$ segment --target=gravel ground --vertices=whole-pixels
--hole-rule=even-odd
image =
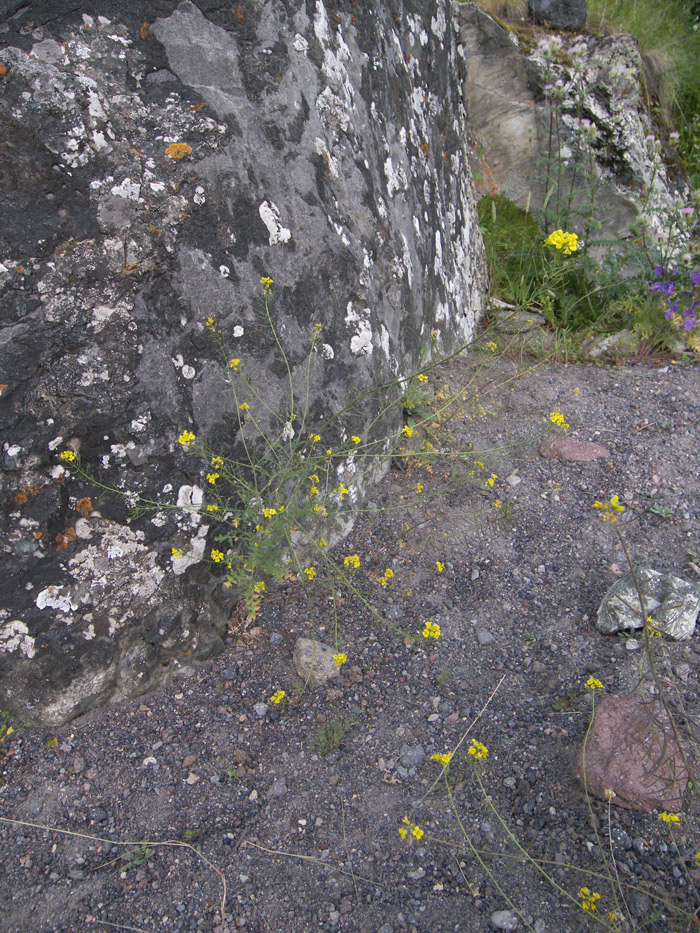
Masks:
[[[149,696],[89,713],[56,732],[16,733],[0,747],[0,930],[38,933],[116,928],[155,931],[357,931],[365,933],[533,928],[539,933],[590,930],[618,905],[611,880],[617,872],[634,929],[681,931],[698,905],[700,826],[697,804],[690,800],[678,826],[586,799],[570,770],[589,721],[591,701],[582,684],[592,674],[613,694],[630,692],[639,681],[643,651],[632,651],[624,638],[599,635],[592,623],[603,593],[627,569],[623,552],[591,503],[616,493],[627,508],[620,526],[633,558],[695,581],[700,541],[698,462],[700,367],[646,362],[618,368],[553,364],[528,369],[501,358],[478,370],[485,356],[474,353],[451,364],[436,383],[478,387],[439,440],[485,464],[454,482],[460,459],[388,472],[370,509],[335,553],[362,558],[352,581],[387,621],[380,623],[360,598],[336,600],[337,616],[321,588],[311,607],[297,584],[268,589],[260,616],[248,628],[234,625],[225,655]],[[688,729],[698,722],[698,634],[687,643],[663,643],[658,650],[659,670]],[[330,684],[298,693],[291,648],[300,634],[335,644],[349,657]],[[569,436],[605,445],[612,456],[588,463],[545,461],[537,450],[556,407],[570,424]],[[431,755],[453,750],[469,732],[449,768],[449,795]],[[583,885],[601,895],[595,916],[580,910],[578,892]],[[489,756],[476,763],[464,753],[473,737],[488,746]],[[405,816],[425,831],[421,839],[397,833]],[[420,636],[427,621],[440,625],[439,640]],[[522,859],[512,837],[549,873]],[[276,706],[268,699],[279,688],[292,700]],[[387,566],[395,572],[385,588],[377,584]]]

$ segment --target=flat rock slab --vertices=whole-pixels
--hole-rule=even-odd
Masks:
[[[673,575],[659,572],[647,567],[642,567],[635,571],[635,575],[630,572],[612,585],[605,595],[598,610],[595,623],[597,629],[604,634],[614,634],[620,631],[642,629],[646,618],[650,615],[654,629],[675,640],[687,640],[693,635],[700,610],[700,587]],[[644,614],[641,609],[637,585],[641,591],[644,602]]]
[[[297,639],[293,652],[293,660],[295,668],[299,677],[312,686],[320,686],[339,675],[339,668],[334,664],[333,657],[335,650],[331,647],[319,641],[302,637]]]
[[[613,804],[627,809],[649,812],[657,808],[669,811],[681,810],[688,774],[671,723],[661,703],[657,700],[650,702],[639,696],[606,697],[597,705],[587,741],[578,752],[573,773],[584,785],[589,795],[606,800],[606,793],[614,791]]]
[[[541,442],[539,450],[541,456],[547,459],[575,461],[591,461],[610,457],[610,452],[603,446],[592,442],[578,441],[564,435],[553,435],[546,438]]]

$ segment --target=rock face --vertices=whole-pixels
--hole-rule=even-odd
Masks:
[[[665,234],[677,216],[677,198],[687,190],[682,178],[671,179],[662,156],[662,143],[655,137],[645,102],[642,59],[635,40],[625,35],[604,38],[545,36],[526,44],[472,3],[460,4],[460,54],[464,77],[464,95],[474,142],[472,162],[479,194],[500,193],[521,206],[541,210],[548,193],[548,211],[553,223],[566,207],[578,232],[585,233],[586,217],[605,223],[606,231],[628,238],[632,224],[642,223],[655,234]],[[598,208],[591,212],[592,199]]]
[[[587,16],[587,0],[528,0],[528,9],[529,13],[536,23],[547,26],[555,30],[559,29],[573,31],[581,30],[585,28]]]
[[[613,803],[624,808],[648,812],[656,808],[674,811],[680,810],[688,778],[688,773],[666,712],[659,701],[648,702],[639,696],[606,697],[597,705],[586,745],[579,750],[574,769],[575,776],[585,784],[588,793],[601,799],[606,799],[606,792],[614,791]]]
[[[0,105],[4,150],[0,244],[0,352],[4,591],[0,616],[0,706],[26,722],[60,723],[99,702],[142,693],[169,672],[218,650],[230,608],[201,558],[213,537],[202,507],[203,474],[176,442],[185,427],[230,456],[240,441],[226,382],[205,322],[215,317],[230,353],[245,360],[255,387],[274,410],[284,402],[284,375],[278,350],[255,314],[261,276],[276,280],[273,314],[294,371],[303,361],[315,323],[323,327],[309,406],[318,419],[343,407],[349,394],[409,373],[423,352],[450,351],[470,339],[479,309],[485,272],[468,167],[451,11],[446,1],[357,4],[354,0],[225,4],[167,0],[57,5],[42,1],[19,7],[0,35]],[[67,447],[80,453],[83,464],[109,485],[149,497],[163,508],[130,522],[122,499],[68,475],[57,456]],[[347,431],[361,436],[397,430],[401,407],[378,419],[388,398],[368,400]],[[170,549],[184,544],[196,559],[177,564]],[[357,473],[346,480],[354,500],[364,492]]]

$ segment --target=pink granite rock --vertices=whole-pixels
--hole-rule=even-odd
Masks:
[[[574,774],[585,786],[590,795],[605,800],[610,789],[614,792],[613,803],[627,809],[649,812],[656,808],[671,811],[680,811],[688,775],[671,723],[662,704],[658,700],[648,701],[637,695],[624,697],[606,697],[596,707],[593,722],[585,745],[579,750],[574,767]]]
[[[564,435],[552,435],[545,438],[540,445],[539,452],[545,458],[550,459],[576,461],[590,461],[609,457],[610,453],[606,448],[593,442],[579,441]]]

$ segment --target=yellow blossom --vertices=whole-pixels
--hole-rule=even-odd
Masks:
[[[232,358],[229,364],[230,368],[234,369],[238,369],[241,365],[241,361],[238,357],[233,359]]]
[[[342,483],[338,486],[338,491],[340,495],[341,499],[348,495],[349,491],[347,487]]]
[[[352,567],[356,569],[360,567],[360,560],[359,555],[355,554],[344,557],[344,562],[345,566]]]
[[[494,341],[490,341],[485,344],[485,346],[492,352],[496,352],[497,348],[498,350],[498,345]]]
[[[189,447],[195,440],[195,434],[185,429],[178,438],[179,443],[185,447]]]
[[[441,754],[437,753],[431,756],[431,760],[436,761],[441,764],[445,767],[450,763],[452,757],[452,753],[445,753]]]
[[[602,690],[603,686],[602,682],[598,679],[593,677],[589,677],[585,684],[585,688],[593,693],[597,690]]]
[[[218,563],[224,561],[225,557],[224,553],[216,549],[212,549],[210,557],[211,556],[212,561]]]
[[[672,823],[677,824],[681,822],[680,816],[677,814],[673,814],[663,811],[658,815],[659,820],[670,824]]]
[[[269,519],[270,518],[277,514],[277,510],[273,508],[264,508],[263,513],[265,518]]]
[[[275,704],[278,705],[284,700],[286,696],[286,692],[283,690],[278,690],[270,697],[270,701]]]
[[[501,509],[503,505],[502,501],[500,500],[495,500],[493,504],[495,509]]]
[[[424,383],[428,382],[428,377],[426,374],[422,373],[418,374],[417,378],[420,382]]]
[[[472,757],[476,760],[482,760],[486,758],[489,752],[487,747],[482,743],[473,739],[468,750],[468,755]]]
[[[335,666],[339,667],[347,662],[347,655],[344,653],[337,653],[333,655],[333,662]]]
[[[418,494],[422,493],[424,488],[422,484],[418,483],[415,490]]]
[[[60,459],[67,462],[73,462],[76,458],[76,454],[71,450],[64,450],[60,455]]]
[[[318,546],[324,548],[328,546],[327,542],[325,538],[321,537],[318,542]]]
[[[552,423],[560,427],[564,430],[567,430],[570,426],[566,421],[562,413],[558,410],[554,410],[550,415],[549,418]]]
[[[304,568],[303,572],[307,577],[311,581],[315,579],[317,575],[317,570],[312,566],[310,567]]]
[[[407,425],[405,426],[404,426],[401,433],[406,437],[410,437],[415,433],[415,429],[414,428]]]
[[[317,474],[313,474],[308,477],[308,480],[313,484],[319,484],[320,482],[319,476]]]
[[[497,474],[493,473],[492,473],[490,477],[485,481],[485,485],[491,487],[493,487],[497,478]]]
[[[182,558],[185,552],[181,549],[173,547],[171,552],[173,557],[173,558],[178,559]]]
[[[435,566],[436,568],[437,573],[441,573],[444,572],[445,566],[441,561],[437,561]]]
[[[602,512],[600,516],[603,522],[609,521],[615,523],[616,519],[616,515],[625,511],[625,507],[620,505],[618,495],[614,495],[608,501],[597,501],[593,503],[593,508],[598,509]]]
[[[265,591],[266,586],[264,581],[259,581],[254,584],[253,589],[254,593],[259,594]]]
[[[211,504],[207,506],[207,511],[212,512],[218,511],[219,507],[219,506],[215,504]]]
[[[596,903],[600,898],[600,894],[590,891],[586,886],[580,889],[578,897],[581,899],[581,906],[585,911],[594,912],[597,910]]]
[[[317,443],[321,441],[321,435],[319,434],[313,433],[310,435],[310,439],[313,444]]]
[[[214,317],[211,316],[206,320],[205,325],[209,330],[214,331],[216,330],[216,321]]]
[[[224,463],[223,459],[219,456],[214,456],[211,461],[211,466],[217,468],[223,467]]]
[[[208,473],[206,477],[207,481],[212,485],[215,485],[219,477],[220,479],[220,475],[217,471],[216,473]]]
[[[352,437],[351,435],[351,440],[355,445],[359,445],[361,442],[361,438],[358,436],[353,435]]]
[[[404,840],[409,833],[417,840],[420,840],[424,834],[424,830],[419,826],[411,822],[408,817],[404,817],[403,822],[404,825],[399,828],[399,833]]]
[[[440,626],[436,623],[430,622],[426,622],[422,631],[422,634],[426,639],[429,638],[439,639],[441,634]]]
[[[274,283],[272,278],[265,276],[260,279],[260,284],[263,286],[264,294],[268,293]]]
[[[315,496],[319,495],[319,491],[318,487],[314,485],[310,487],[309,494],[311,496]]]
[[[245,402],[240,405],[239,406],[239,410],[243,411],[247,411],[250,409],[250,405]]]
[[[568,232],[558,229],[551,233],[545,241],[545,245],[553,246],[558,250],[563,251],[564,255],[568,255],[578,250],[578,238],[577,234]]]

